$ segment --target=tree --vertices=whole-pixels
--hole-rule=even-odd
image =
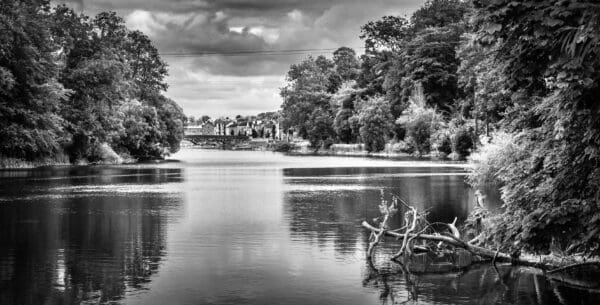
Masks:
[[[415,147],[420,155],[429,153],[431,149],[432,139],[433,135],[443,127],[443,121],[440,115],[436,112],[434,108],[428,107],[425,95],[421,86],[418,84],[409,100],[409,105],[402,115],[396,120],[396,124],[404,127],[406,131],[407,139],[413,147]]]
[[[183,125],[186,120],[181,109],[172,101],[163,97],[162,92],[167,88],[164,78],[167,72],[165,63],[161,60],[157,50],[143,33],[127,29],[123,20],[113,12],[103,12],[92,18],[75,13],[64,5],[51,9],[49,0],[25,1],[7,0],[0,4],[0,87],[0,156],[29,160],[60,158],[63,153],[68,153],[73,161],[81,159],[95,160],[99,147],[118,150],[141,158],[160,157],[165,153],[177,151],[183,135]]]
[[[8,0],[0,3],[0,62],[0,156],[29,160],[55,157],[61,150],[61,144],[63,137],[62,120],[57,114],[60,104],[71,93],[58,82],[58,69],[54,53],[60,47],[53,41],[50,29],[52,24],[49,1],[24,1]]]
[[[383,150],[385,147],[385,137],[389,132],[393,119],[391,115],[388,102],[383,97],[373,97],[361,103],[358,113],[359,113],[360,135],[365,147],[368,152],[377,152]]]
[[[361,62],[360,72],[358,79],[358,85],[366,89],[363,95],[370,96],[380,95],[385,93],[383,86],[384,79],[387,72],[390,69],[394,54],[398,53],[405,41],[411,35],[411,31],[408,22],[405,18],[392,16],[385,16],[379,20],[369,22],[361,27],[361,31],[360,38],[365,40],[365,54],[361,56],[360,64]]]
[[[413,13],[411,19],[411,23],[414,29],[418,31],[431,27],[443,27],[454,24],[460,23],[464,21],[464,16],[468,11],[469,2],[457,0],[428,0],[423,6]]]
[[[461,95],[457,107],[464,118],[474,118],[483,122],[486,128],[486,133],[489,133],[489,125],[497,126],[500,120],[504,118],[504,114],[511,104],[510,97],[510,92],[505,87],[503,71],[506,64],[500,63],[495,61],[494,57],[488,55],[491,53],[495,53],[498,49],[496,45],[485,47],[478,43],[475,39],[475,34],[470,33],[462,36],[464,40],[459,49],[457,55],[462,59],[457,73],[459,77],[458,82],[458,87]],[[477,129],[475,133],[479,133]]]
[[[523,152],[512,164],[506,164],[496,173],[503,183],[503,196],[506,206],[505,211],[497,220],[498,224],[493,232],[489,232],[490,240],[505,248],[547,252],[552,244],[569,254],[580,251],[596,255],[600,254],[600,169],[597,165],[600,161],[600,122],[597,118],[599,113],[597,98],[600,94],[600,26],[600,5],[594,1],[501,1],[480,1],[477,12],[478,40],[483,44],[491,45],[498,44],[497,61],[504,65],[503,82],[513,93],[511,109],[506,114],[504,128],[519,134],[517,141]]]
[[[333,54],[333,60],[335,64],[335,69],[337,73],[343,81],[354,80],[357,78],[359,71],[360,66],[354,50],[350,48],[346,47],[339,47]]]
[[[309,118],[308,127],[309,125],[308,134],[308,139],[315,151],[322,147],[327,148],[327,146],[333,143],[333,137],[336,136],[332,126],[333,122],[331,114],[321,109],[315,109]]]
[[[464,31],[464,18],[469,6],[460,0],[431,0],[415,12],[409,21],[400,17],[386,16],[377,21],[367,23],[361,29],[361,38],[365,40],[366,52],[362,59],[362,74],[359,78],[359,85],[367,88],[369,94],[385,94],[390,102],[394,117],[399,117],[408,105],[408,101],[417,82],[422,85],[429,105],[449,115],[454,109],[454,102],[459,94],[457,86],[457,68],[460,62],[455,51],[460,36]]]
[[[352,128],[349,120],[354,114],[354,110],[346,108],[341,108],[338,112],[335,118],[333,128],[338,137],[339,141],[346,143],[350,143],[354,140],[354,136]]]
[[[151,41],[146,35],[139,31],[133,31],[128,33],[124,41],[124,49],[127,53],[128,57],[127,61],[130,67],[127,77],[130,78],[134,85],[134,97],[144,101],[150,94],[158,94],[162,91],[165,91],[168,87],[164,80],[167,74],[167,65],[160,57],[157,49],[153,46]]]
[[[333,62],[321,58],[317,61],[310,56],[298,64],[293,64],[288,72],[288,86],[281,89],[281,94],[284,99],[281,113],[283,121],[283,127],[286,129],[294,128],[299,130],[301,136],[306,138],[309,128],[309,118],[315,109],[322,109],[329,111],[330,107],[329,103],[330,95],[328,92],[331,88],[330,80],[328,74],[333,67]]]
[[[456,72],[460,62],[456,55],[456,43],[460,36],[460,32],[453,28],[428,28],[419,32],[411,42],[404,54],[405,58],[401,63],[404,63],[407,74],[408,81],[401,85],[413,89],[417,82],[422,85],[428,105],[448,114],[452,112],[455,98],[458,96],[457,85],[458,76]],[[411,90],[405,90],[402,98],[406,100],[410,95]]]

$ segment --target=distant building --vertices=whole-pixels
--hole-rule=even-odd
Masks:
[[[237,135],[237,130],[238,126],[237,123],[233,122],[230,122],[226,125],[225,130],[225,135]]]
[[[201,134],[204,135],[215,135],[215,125],[209,121],[204,123],[200,126],[201,128]]]

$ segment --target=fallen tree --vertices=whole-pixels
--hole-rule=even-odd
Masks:
[[[417,209],[407,204],[395,196],[391,202],[384,200],[382,195],[382,200],[379,207],[382,214],[382,219],[379,223],[379,227],[375,227],[366,221],[362,221],[362,226],[371,232],[370,241],[367,253],[369,264],[373,265],[372,259],[375,248],[382,240],[384,236],[390,236],[402,241],[400,249],[390,260],[400,262],[398,258],[402,256],[408,258],[412,256],[416,249],[420,251],[436,251],[443,244],[455,248],[463,249],[485,261],[498,262],[506,262],[516,265],[529,266],[543,269],[551,272],[558,271],[567,266],[571,268],[584,264],[591,264],[600,265],[600,261],[592,260],[583,256],[576,256],[562,257],[554,255],[510,254],[487,248],[474,244],[477,238],[467,241],[462,240],[454,222],[449,224],[445,223],[428,223],[423,214],[418,213]],[[399,203],[403,204],[407,210],[405,214],[405,225],[397,229],[389,229],[391,219],[399,210]],[[415,245],[414,240],[435,242],[438,244],[426,247]],[[447,228],[442,232],[437,232],[434,228],[435,226]]]

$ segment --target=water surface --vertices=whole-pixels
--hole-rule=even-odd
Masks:
[[[0,304],[369,304],[392,304],[404,302],[426,304],[598,304],[600,297],[548,281],[538,270],[502,266],[497,270],[485,265],[462,273],[405,277],[384,258],[394,247],[381,247],[376,261],[381,272],[375,272],[366,265],[365,256],[369,235],[360,226],[360,222],[377,217],[381,189],[387,194],[396,194],[420,209],[429,211],[429,220],[449,222],[456,217],[461,221],[467,216],[473,204],[473,193],[464,182],[464,165],[426,162],[344,157],[297,157],[268,152],[246,152],[186,149],[172,158],[182,161],[158,164],[51,168],[0,172]]]

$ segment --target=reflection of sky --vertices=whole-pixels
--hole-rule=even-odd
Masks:
[[[423,162],[393,162],[377,159],[314,157],[289,157],[265,152],[196,151],[192,158],[188,151],[174,157],[186,160],[176,166],[186,167],[184,183],[186,207],[185,217],[169,230],[169,250],[159,277],[153,280],[148,292],[131,297],[128,301],[136,304],[161,304],[177,298],[181,304],[212,303],[217,304],[238,303],[301,304],[319,302],[328,303],[365,304],[377,302],[376,291],[361,287],[367,234],[359,227],[360,221],[376,215],[380,189],[394,186],[394,179],[410,179],[416,177],[453,176],[464,171],[458,166],[435,165],[439,170],[422,170]],[[339,167],[361,164],[370,169],[352,172]],[[402,164],[407,164],[412,170],[402,172]],[[386,172],[389,165],[397,170]],[[307,170],[295,170],[296,166]],[[316,172],[311,166],[320,168]],[[195,283],[191,290],[189,283]]]
[[[379,216],[380,189],[399,195],[422,210],[429,209],[433,220],[451,221],[454,216],[465,217],[472,203],[471,191],[465,186],[463,165],[434,164],[433,168],[420,161],[394,161],[374,159],[318,157],[288,157],[267,152],[188,151],[176,156],[183,162],[115,167],[98,167],[0,174],[1,216],[0,249],[0,266],[3,291],[18,293],[23,297],[32,293],[31,287],[37,287],[37,295],[54,297],[55,303],[71,303],[79,292],[88,300],[135,304],[376,304],[393,294],[398,301],[406,300],[410,294],[404,278],[392,275],[370,278],[364,259],[368,235],[359,223]],[[478,299],[496,302],[537,299],[531,280],[539,281],[541,300],[551,304],[555,300],[546,281],[527,270],[515,270],[503,275],[516,283],[507,291],[495,275],[480,271],[457,275],[421,278],[419,302],[423,304],[451,303],[468,304]],[[376,262],[389,268],[393,266],[384,256],[398,249],[390,241],[378,248]],[[18,261],[21,245],[26,245],[28,265]],[[27,193],[19,189],[22,184],[29,186]],[[77,291],[78,284],[87,289]],[[402,224],[399,216],[394,225]]]

